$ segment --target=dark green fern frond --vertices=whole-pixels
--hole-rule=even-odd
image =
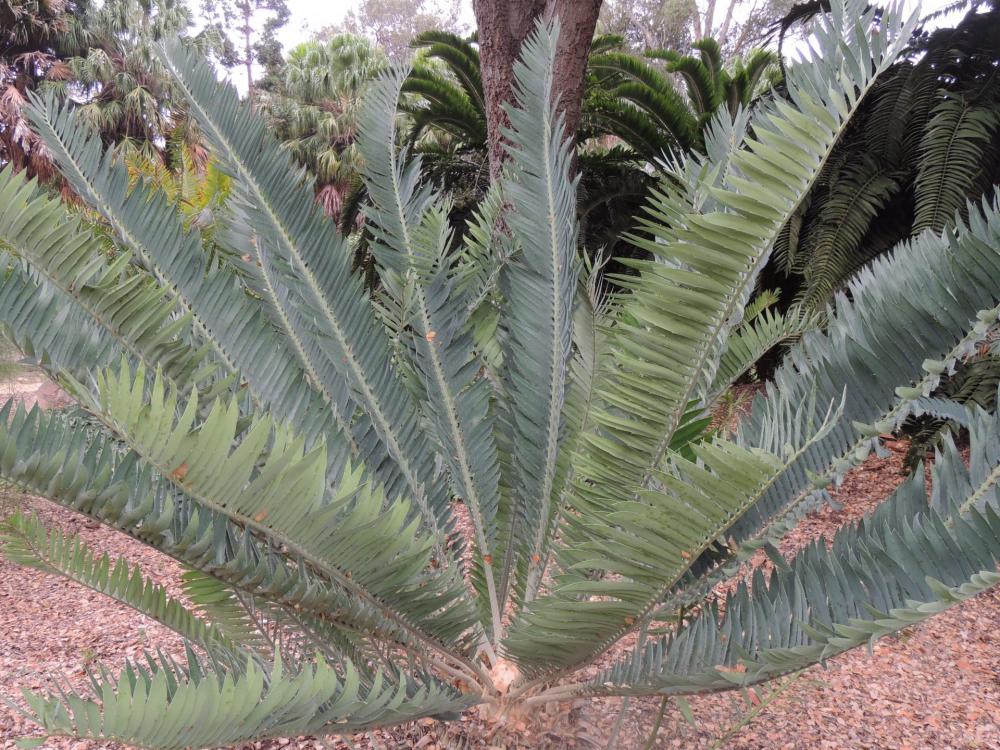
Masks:
[[[979,172],[984,153],[992,133],[1000,123],[1000,113],[994,108],[978,105],[964,98],[945,94],[944,98],[934,106],[921,142],[921,161],[915,184],[916,209],[913,232],[917,233],[926,229],[939,231],[963,213],[967,201],[971,198],[970,191]]]
[[[849,276],[860,265],[857,257],[859,246],[870,225],[886,202],[899,188],[903,171],[890,169],[872,157],[867,157],[859,162],[846,164],[838,171],[827,194],[823,196],[819,211],[806,229],[807,240],[802,249],[803,265],[801,269],[807,285],[799,296],[808,309],[821,310],[836,291],[844,286]]]

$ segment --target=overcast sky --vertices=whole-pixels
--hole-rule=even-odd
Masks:
[[[325,2],[317,0],[286,0],[292,14],[291,20],[279,35],[286,49],[308,39],[315,31],[341,20],[346,13],[360,4],[360,0],[329,0]],[[909,8],[921,5],[925,14],[949,4],[953,0],[925,0],[921,4],[915,0],[904,0],[904,5]],[[472,10],[472,0],[461,0],[462,20],[470,26],[474,26],[474,18]]]
[[[307,40],[318,30],[342,20],[347,11],[360,5],[360,0],[286,0],[291,13],[291,20],[278,35],[286,51],[297,44]],[[904,0],[904,6],[909,9],[920,5],[925,14],[949,4],[952,0]],[[472,10],[472,0],[461,0],[462,20],[470,29],[474,27],[474,18]],[[232,73],[233,82],[241,91],[245,91],[246,85],[245,76],[241,75],[242,69],[238,69]],[[942,19],[939,23],[946,22],[951,19]]]
[[[314,32],[341,20],[348,11],[360,5],[360,0],[329,0],[325,2],[317,0],[285,0],[292,14],[290,22],[278,35],[286,49],[310,38]],[[461,0],[462,21],[472,27],[474,20],[472,8],[472,0]]]

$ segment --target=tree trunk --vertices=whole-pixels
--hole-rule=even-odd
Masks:
[[[554,74],[555,94],[565,119],[566,132],[574,135],[579,125],[587,60],[602,0],[474,0],[473,5],[477,22],[487,120],[489,161],[491,177],[497,178],[506,157],[502,129],[510,123],[502,106],[513,97],[513,66],[523,42],[533,28],[537,18],[542,15],[547,21],[557,16],[561,25]]]
[[[246,70],[248,99],[250,104],[252,110],[255,104],[255,96],[253,76],[252,72],[253,58],[253,50],[251,42],[251,35],[253,30],[251,24],[252,10],[248,1],[242,5],[242,9],[244,17],[244,26],[242,30],[244,34],[244,61]]]

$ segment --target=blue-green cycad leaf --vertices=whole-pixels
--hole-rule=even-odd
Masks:
[[[449,565],[450,555],[445,552],[445,535],[452,523],[446,485],[436,476],[432,446],[422,439],[417,409],[392,365],[392,349],[385,330],[379,325],[360,278],[351,271],[351,257],[344,239],[316,205],[300,171],[292,169],[288,155],[269,135],[265,121],[251,110],[230,85],[219,83],[210,65],[179,43],[165,45],[159,52],[221,164],[234,177],[233,192],[254,209],[247,212],[263,261],[276,281],[276,304],[286,311],[294,334],[311,353],[313,369],[330,395],[340,393],[345,383],[373,429],[369,433],[356,439],[368,467],[395,466],[395,479],[386,483],[393,497],[406,490],[437,540],[442,564]]]
[[[639,495],[634,502],[616,504],[614,511],[600,520],[580,519],[573,531],[590,531],[591,538],[572,547],[572,566],[564,566],[554,581],[554,593],[527,607],[511,628],[505,647],[531,676],[542,680],[546,670],[574,665],[583,653],[601,653],[626,634],[637,621],[649,617],[663,592],[682,579],[694,559],[714,545],[746,510],[757,503],[778,476],[835,426],[841,417],[842,403],[819,404],[813,399],[794,412],[787,412],[781,435],[772,435],[768,446],[748,450],[724,439],[686,446],[691,460],[675,452],[663,470],[656,473],[656,484]],[[562,562],[569,560],[570,550],[560,550]]]
[[[568,455],[560,450],[564,437],[564,406],[571,353],[574,301],[581,266],[577,255],[576,180],[570,175],[572,139],[567,138],[554,98],[554,62],[557,29],[538,25],[523,47],[522,60],[515,65],[515,106],[506,107],[511,126],[507,131],[509,162],[505,170],[503,194],[513,207],[505,219],[521,250],[501,276],[506,304],[503,321],[509,335],[505,377],[513,430],[514,462],[517,473],[514,500],[521,523],[508,543],[517,548],[528,574],[525,597],[532,598],[542,575],[541,559],[557,516],[556,502],[566,475]]]
[[[768,386],[766,397],[758,397],[748,420],[741,426],[740,443],[758,446],[781,403],[797,404],[814,391],[821,398],[833,398],[847,384],[844,421],[777,479],[772,489],[733,529],[734,540],[743,542],[763,532],[776,519],[793,512],[798,515],[826,498],[824,487],[869,455],[879,434],[895,430],[939,383],[943,373],[972,351],[1000,312],[1000,206],[995,204],[970,210],[970,224],[936,237],[929,233],[905,242],[860,272],[849,288],[850,298],[841,294],[831,312],[826,331],[808,331],[790,352]]]
[[[364,631],[371,639],[405,649],[415,648],[407,634],[414,626],[404,617],[395,623],[363,597],[349,593],[284,548],[259,520],[244,524],[257,527],[252,531],[186,496],[180,482],[187,468],[170,476],[158,474],[133,451],[123,452],[119,441],[79,420],[56,412],[44,413],[37,407],[27,412],[10,401],[0,411],[0,475],[6,482],[88,516],[156,548],[184,564],[216,578],[248,597],[255,597],[323,621],[326,626]],[[426,555],[427,543],[399,531],[410,525],[398,515],[381,520],[389,526],[386,543],[343,547],[341,561],[349,565],[373,551],[392,557],[398,553],[402,565],[414,557],[393,547],[399,544]],[[379,516],[381,497],[370,492],[359,493],[365,504],[354,517],[364,527],[362,516]],[[435,626],[438,636],[448,630],[456,634],[468,628],[468,622],[457,625],[450,617]],[[442,601],[432,593],[424,611],[432,614]],[[422,580],[416,580],[411,602],[425,593]],[[393,584],[405,587],[407,577],[400,574]],[[350,536],[357,527],[347,523],[343,530]],[[141,405],[141,385],[134,403]],[[217,455],[227,444],[208,452]],[[365,534],[374,532],[369,522]]]
[[[322,397],[311,387],[290,343],[273,329],[272,323],[246,294],[228,266],[211,268],[197,230],[188,231],[164,193],[143,185],[132,189],[127,166],[116,162],[112,150],[105,151],[100,137],[88,129],[71,107],[62,107],[53,96],[35,98],[28,114],[75,192],[105,218],[121,241],[163,286],[173,292],[183,313],[190,314],[195,328],[213,348],[213,357],[226,366],[228,374],[237,373],[246,379],[247,390],[258,405],[267,407],[278,420],[292,423],[311,443],[326,440],[331,477],[339,476],[349,455],[347,443],[339,433],[330,408],[324,408]]]
[[[499,500],[499,474],[497,452],[488,411],[492,388],[481,374],[468,325],[468,311],[448,256],[451,234],[446,205],[429,187],[420,183],[419,160],[407,161],[405,153],[397,153],[394,117],[405,72],[400,69],[382,79],[370,93],[362,116],[363,132],[361,150],[365,162],[364,174],[373,206],[367,211],[374,252],[388,289],[412,289],[410,301],[396,300],[397,305],[411,307],[409,331],[414,353],[413,360],[425,401],[424,410],[433,425],[450,473],[452,491],[464,501],[470,513],[475,534],[477,579],[492,638],[498,640],[502,612],[492,560],[496,537],[496,517]]]
[[[112,562],[108,555],[98,556],[78,536],[68,537],[57,529],[47,529],[38,517],[16,514],[0,524],[0,554],[15,563],[65,578],[115,599],[179,634],[187,641],[199,646],[215,658],[223,659],[237,666],[247,658],[243,644],[237,644],[212,623],[198,617],[181,602],[169,596],[164,588],[143,575],[138,567],[134,567],[123,557]]]
[[[190,315],[177,315],[178,301],[144,272],[132,265],[127,251],[109,263],[100,242],[78,219],[69,216],[60,201],[43,195],[34,182],[8,168],[0,172],[0,242],[29,266],[30,274],[15,262],[0,283],[0,315],[18,342],[27,342],[39,357],[48,357],[56,369],[65,368],[79,378],[96,367],[111,365],[124,353],[152,368],[161,367],[166,376],[183,387],[206,383],[222,369],[210,359],[211,345],[195,345]],[[47,309],[54,299],[61,303],[50,312],[61,316],[54,320]],[[80,345],[89,339],[94,346]]]
[[[315,663],[289,671],[279,659],[264,669],[249,660],[243,673],[214,672],[191,655],[185,669],[166,659],[150,660],[148,666],[130,663],[118,678],[107,677],[97,685],[99,694],[91,698],[71,690],[56,699],[27,694],[28,714],[51,736],[71,736],[98,740],[107,739],[163,750],[234,745],[263,738],[350,733],[372,725],[400,723],[430,715],[459,711],[476,702],[431,677],[389,679],[381,672],[365,680],[351,663],[341,672],[320,657]]]
[[[972,353],[1000,312],[1000,254],[996,250],[1000,237],[1000,214],[996,205],[970,210],[970,226],[958,226],[954,232],[937,238],[929,233],[905,242],[861,272],[830,312],[825,331],[809,330],[787,354],[784,363],[754,402],[750,416],[741,424],[736,441],[747,447],[772,446],[769,436],[779,433],[785,414],[809,398],[838,399],[847,385],[843,420],[774,478],[773,486],[731,528],[728,546],[721,558],[717,555],[701,558],[664,603],[668,611],[696,602],[713,586],[733,574],[731,563],[749,558],[762,544],[775,542],[796,525],[805,514],[830,499],[827,488],[879,447],[878,435],[896,430],[908,416],[941,410],[945,416],[965,419],[964,410],[934,403],[926,397],[961,359]]]
[[[720,605],[714,603],[694,616],[675,637],[655,641],[635,651],[601,673],[579,692],[586,694],[696,693],[748,685],[807,667],[882,636],[912,625],[1000,582],[996,567],[1000,557],[1000,519],[997,490],[1000,477],[1000,417],[977,409],[971,429],[972,458],[968,467],[950,439],[944,452],[937,455],[932,472],[932,495],[927,496],[923,471],[918,471],[862,522],[837,531],[830,547],[821,538],[802,551],[789,564],[776,567],[767,581],[758,568],[750,586],[745,582]]]
[[[322,445],[306,450],[303,441],[265,417],[257,418],[235,443],[239,412],[234,401],[217,400],[204,420],[198,420],[195,396],[186,403],[157,377],[147,397],[142,369],[133,375],[125,365],[118,371],[99,372],[96,397],[77,392],[84,406],[150,465],[201,506],[218,513],[288,552],[369,606],[395,620],[400,627],[431,644],[438,642],[462,644],[472,621],[471,608],[464,600],[462,583],[446,569],[436,573],[429,567],[434,551],[433,538],[419,530],[419,522],[402,499],[387,505],[379,489],[363,483],[359,474],[346,473],[332,498],[326,495],[325,460]]]

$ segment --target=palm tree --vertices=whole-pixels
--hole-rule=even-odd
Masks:
[[[777,56],[766,50],[753,50],[744,61],[736,59],[729,69],[725,68],[720,46],[714,39],[706,38],[693,43],[700,56],[683,55],[673,50],[656,50],[647,52],[644,58],[617,51],[611,51],[591,57],[591,68],[597,75],[600,88],[608,93],[594,109],[595,129],[611,133],[628,143],[647,159],[654,160],[672,149],[703,150],[705,129],[720,107],[725,106],[732,116],[748,108],[761,91],[772,86]],[[680,90],[670,78],[675,73],[685,82]],[[646,60],[663,60],[666,64],[662,70]]]
[[[676,158],[648,200],[640,235],[651,257],[632,261],[627,293],[602,298],[580,253],[569,143],[552,100],[556,31],[539,26],[524,48],[511,120],[511,159],[458,253],[452,253],[447,198],[421,178],[419,159],[397,149],[396,110],[406,72],[389,73],[367,99],[361,148],[371,208],[366,214],[383,291],[376,308],[351,264],[351,252],[261,118],[205,62],[174,41],[161,51],[222,168],[232,176],[232,200],[243,213],[245,267],[207,267],[198,231],[187,231],[164,195],[144,187],[128,192],[129,175],[73,111],[45,98],[30,115],[75,189],[114,228],[126,254],[110,261],[95,248],[94,236],[22,175],[0,172],[0,239],[17,257],[0,283],[0,320],[79,399],[79,412],[45,414],[8,405],[0,414],[0,477],[154,546],[190,566],[184,602],[173,599],[125,561],[115,564],[23,514],[4,524],[0,545],[7,556],[114,596],[181,633],[191,645],[184,665],[164,655],[94,675],[94,694],[30,695],[27,709],[45,732],[168,748],[219,746],[278,736],[337,734],[429,716],[444,720],[477,703],[501,715],[586,696],[677,695],[739,689],[808,667],[921,620],[1000,582],[999,416],[974,410],[969,464],[952,445],[935,462],[931,494],[921,471],[867,518],[788,560],[776,556],[771,576],[736,585],[721,602],[709,593],[747,558],[794,526],[802,513],[829,500],[825,488],[875,447],[1000,316],[1000,204],[984,204],[948,233],[924,232],[864,273],[821,330],[803,337],[733,440],[706,431],[706,416],[735,373],[730,338],[778,234],[811,187],[875,81],[892,64],[913,26],[892,10],[875,19],[863,0],[835,0],[815,33],[819,55],[788,70],[789,100],[761,102],[749,130],[721,110],[710,127],[708,155]]]
[[[0,5],[0,165],[10,165],[46,179],[52,176],[52,166],[44,146],[35,135],[23,114],[29,92],[37,89],[42,82],[62,80],[69,74],[63,59],[65,42],[73,27],[73,17],[84,5],[57,1],[41,2],[34,0],[4,0]]]
[[[688,150],[704,148],[703,130],[719,107],[725,105],[733,115],[771,85],[776,68],[776,56],[767,50],[753,50],[744,61],[735,59],[729,69],[725,68],[719,43],[707,38],[694,43],[700,57],[686,56],[671,50],[650,51],[644,58],[620,51],[622,38],[610,35],[596,37],[591,48],[580,140],[610,136],[625,143],[643,159],[652,161],[677,148]],[[413,120],[409,138],[414,144],[435,131],[438,137],[422,147],[433,149],[445,147],[467,153],[481,150],[486,139],[486,121],[478,51],[474,41],[450,33],[434,31],[419,35],[412,44],[424,52],[404,86],[404,92],[414,95],[402,107]],[[677,74],[686,84],[678,89],[670,75]],[[653,60],[667,61],[662,69]]]
[[[5,51],[0,73],[5,90],[0,100],[0,163],[10,162],[46,179],[55,176],[45,148],[21,113],[31,91],[50,89],[75,102],[83,114],[102,134],[106,143],[123,144],[124,149],[140,150],[148,157],[165,158],[165,146],[175,129],[184,130],[185,119],[174,103],[183,100],[152,53],[151,44],[166,37],[184,34],[190,23],[190,13],[179,0],[109,0],[95,5],[87,1],[38,3],[31,0],[2,6],[10,24],[4,23]],[[195,39],[203,47],[211,40],[203,34]],[[186,135],[194,143],[196,133]]]
[[[77,101],[82,115],[99,130],[107,143],[122,144],[124,149],[141,151],[147,157],[166,159],[166,143],[175,129],[184,129],[184,116],[175,103],[184,100],[152,52],[152,45],[163,39],[185,34],[192,21],[190,11],[181,0],[108,0],[98,5],[88,6],[85,13],[76,18],[78,46],[66,63],[70,73],[59,87],[63,94]],[[208,37],[197,37],[196,42],[202,50],[207,48]],[[193,142],[197,136],[192,132],[187,137]]]
[[[701,41],[703,60],[672,55],[678,71],[705,72],[689,86],[690,100],[674,85],[669,73],[655,63],[620,51],[622,39],[611,34],[595,37],[591,50],[578,140],[581,144],[579,204],[583,240],[591,256],[642,254],[627,238],[632,219],[650,185],[644,164],[654,162],[673,150],[704,149],[703,131],[717,107],[725,103],[732,113],[748,105],[766,87],[762,83],[774,69],[772,53],[753,51],[745,64],[737,60],[730,71],[722,68],[718,46],[710,40]],[[464,219],[489,185],[486,164],[486,115],[476,40],[434,30],[418,36],[412,44],[422,52],[402,88],[406,95],[400,107],[412,120],[407,140],[422,153],[426,174],[455,195],[453,218]]]
[[[346,199],[357,183],[359,171],[357,147],[358,114],[362,99],[370,83],[386,68],[388,61],[384,54],[366,37],[341,33],[324,42],[313,41],[301,44],[291,50],[284,68],[284,79],[279,89],[268,96],[262,103],[276,130],[277,135],[295,157],[316,179],[317,200],[329,216],[339,217]]]

